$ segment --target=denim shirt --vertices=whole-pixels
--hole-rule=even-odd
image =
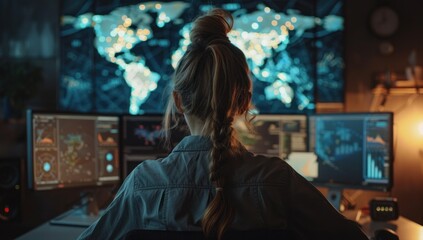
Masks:
[[[209,138],[198,136],[188,136],[183,139],[168,156],[162,159],[142,161],[127,177],[112,202],[101,217],[92,225],[82,233],[79,239],[122,239],[127,232],[134,229],[201,231],[201,221],[204,211],[216,192],[209,179],[209,163],[212,144]],[[298,239],[351,239],[358,240],[367,238],[355,222],[347,220],[335,210],[319,191],[306,180],[298,174],[286,163],[278,158],[271,158],[250,153],[244,149],[242,154],[243,158],[236,160],[229,160],[225,166],[226,176],[230,176],[224,189],[233,204],[235,212],[235,217],[231,228],[240,230],[261,229],[290,229]]]

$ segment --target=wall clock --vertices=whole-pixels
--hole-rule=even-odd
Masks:
[[[369,22],[372,33],[379,37],[384,38],[390,37],[396,33],[399,27],[399,18],[398,14],[392,7],[385,5],[381,5],[373,10],[370,15]]]

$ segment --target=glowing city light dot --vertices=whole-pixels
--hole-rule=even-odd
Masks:
[[[132,48],[132,44],[131,43],[127,43],[126,46],[127,49],[131,49]]]
[[[122,50],[122,46],[121,45],[117,45],[115,48],[116,53],[117,52],[120,52]]]
[[[81,19],[81,21],[83,24],[87,24],[89,22],[88,18],[85,17]]]
[[[264,10],[267,14],[268,13],[270,12],[270,8],[269,7],[265,7]]]
[[[278,76],[282,81],[286,81],[287,79],[287,75],[284,73],[279,73]]]
[[[268,71],[264,70],[266,71],[262,71],[262,76],[266,78],[266,77],[270,77],[268,76],[270,75]]]
[[[124,27],[128,27],[131,26],[132,22],[133,21],[129,18],[126,18],[124,21],[123,25]]]
[[[251,27],[256,30],[257,30],[259,26],[258,23],[254,23],[256,22],[252,23]]]
[[[126,68],[126,64],[124,60],[122,59],[117,59],[116,61],[117,65],[121,66],[125,68]]]
[[[149,89],[151,91],[155,90],[157,88],[157,84],[153,82],[153,83],[150,84]]]
[[[166,13],[163,12],[159,14],[159,19],[162,20],[167,20],[168,16],[167,18]]]
[[[274,26],[277,26],[277,21],[276,20],[272,20],[271,24]]]
[[[257,16],[257,21],[260,22],[264,21],[263,20],[263,17],[259,16],[258,18]]]
[[[134,34],[134,31],[131,29],[130,28],[127,32],[127,34],[132,35]]]
[[[146,76],[149,76],[151,73],[152,72],[148,69],[147,68],[144,72],[145,77]]]
[[[278,14],[276,14],[275,17],[276,20],[280,20],[281,16]]]
[[[257,68],[256,66],[253,70],[254,75],[255,74],[258,74],[259,70],[258,66]]]
[[[161,9],[162,5],[158,3],[155,5],[156,10],[157,9]]]
[[[288,30],[292,30],[290,31],[294,30],[294,26],[290,25],[288,28],[290,29]]]
[[[139,7],[140,10],[145,10],[145,5],[144,4],[140,4]]]
[[[291,20],[293,23],[297,22],[297,18],[296,17],[292,17]]]

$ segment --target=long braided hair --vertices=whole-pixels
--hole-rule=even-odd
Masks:
[[[227,34],[233,28],[233,19],[231,14],[221,9],[215,9],[195,20],[190,35],[191,43],[188,47],[186,52],[179,62],[174,75],[174,91],[180,94],[185,115],[192,115],[202,120],[205,124],[202,134],[210,136],[213,146],[211,152],[209,179],[216,189],[216,194],[214,198],[209,204],[203,215],[202,226],[205,236],[220,239],[225,231],[230,227],[234,217],[234,211],[227,194],[225,186],[227,178],[223,171],[227,162],[239,157],[240,149],[232,125],[236,117],[245,115],[245,121],[251,105],[251,94],[252,86],[247,63],[244,53],[229,41]],[[176,116],[175,105],[171,96],[166,113],[165,124],[169,130],[170,122],[175,120]]]

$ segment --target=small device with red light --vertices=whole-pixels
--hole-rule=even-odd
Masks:
[[[17,213],[17,206],[13,201],[12,203],[12,199],[0,199],[0,222],[3,221],[10,221],[16,217]]]

